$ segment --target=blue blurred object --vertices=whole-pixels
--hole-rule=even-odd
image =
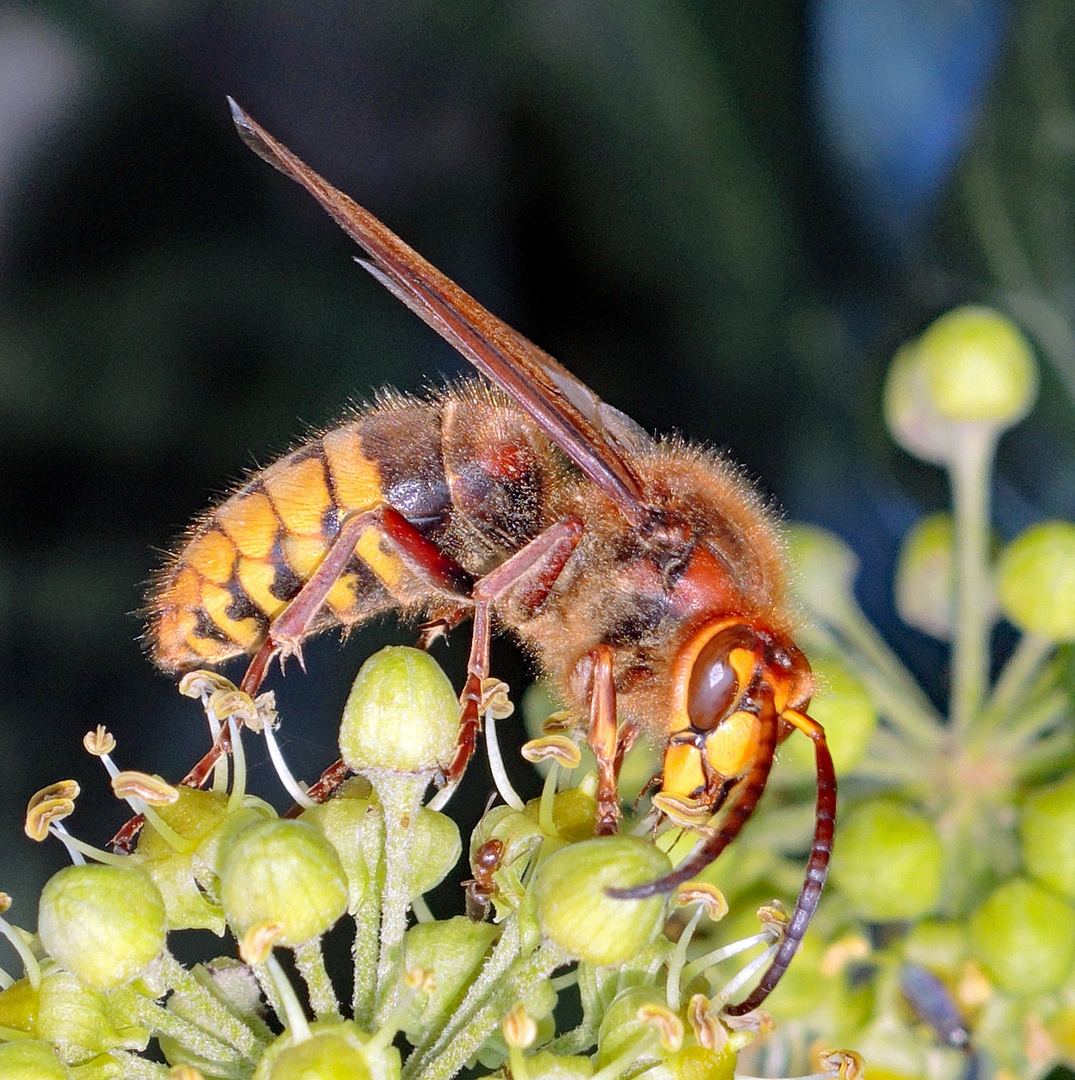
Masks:
[[[808,29],[811,55],[810,80],[821,141],[851,211],[874,239],[905,258],[914,258],[941,190],[969,139],[972,127],[998,58],[1008,24],[1009,5],[1001,0],[819,0],[811,6]]]
[[[959,1049],[969,1049],[970,1035],[963,1017],[949,989],[938,976],[917,964],[905,964],[901,970],[900,977],[901,991],[917,1017],[930,1026],[940,1044]]]

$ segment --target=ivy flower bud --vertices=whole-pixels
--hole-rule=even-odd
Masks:
[[[161,894],[147,875],[134,867],[95,865],[68,866],[51,877],[40,894],[38,929],[44,949],[59,963],[94,989],[110,990],[140,975],[165,947],[166,911]]]
[[[409,899],[413,899],[429,891],[442,881],[455,866],[462,852],[461,839],[458,826],[452,818],[423,806],[415,816],[411,845]]]
[[[290,1031],[284,1033],[264,1052],[252,1080],[369,1080],[372,1074],[361,1048],[367,1038],[353,1023],[343,1022],[332,1024],[315,1024],[310,1027],[311,1037],[296,1043]],[[393,1080],[390,1072],[382,1080]]]
[[[169,928],[173,930],[190,928],[207,929],[220,936],[225,930],[224,916],[219,906],[201,886],[199,873],[203,865],[193,845],[204,841],[226,818],[227,794],[181,786],[174,788],[176,800],[168,805],[158,807],[157,816],[180,837],[192,845],[186,850],[178,850],[151,825],[143,829],[139,838],[137,850],[142,867],[158,887],[165,902]]]
[[[832,750],[833,761],[838,774],[850,771],[859,761],[869,745],[877,726],[878,716],[873,700],[867,689],[838,654],[812,653],[810,660],[815,676],[817,688],[811,701],[810,714],[825,730]],[[812,741],[806,738],[794,737],[783,743],[780,752],[780,770],[792,769],[803,778],[813,778],[816,766]]]
[[[372,769],[382,769],[408,773],[432,772],[447,766],[454,753],[459,721],[458,701],[450,682],[435,660],[423,651],[408,647],[386,647],[369,658],[362,666],[353,684],[345,707],[339,735],[341,756],[351,770],[362,773]]]
[[[925,368],[916,345],[910,342],[900,347],[894,356],[887,372],[884,388],[883,411],[886,425],[897,444],[915,457],[933,464],[942,465],[951,458],[953,449],[952,423],[939,415],[930,396]]]
[[[502,803],[488,809],[477,824],[471,836],[470,847],[471,856],[484,843],[493,839],[501,841],[505,847],[502,863],[506,864],[523,853],[535,850],[539,845],[544,835],[536,823],[536,810],[533,814],[521,811]]]
[[[320,1080],[364,1080],[371,1076],[362,1053],[341,1036],[327,1033],[290,1047],[279,1055],[270,1074],[271,1080],[306,1080],[310,1077],[316,1077]]]
[[[27,977],[23,977],[0,990],[0,1027],[12,1029],[28,1033],[34,1033],[39,1003],[39,994]]]
[[[954,538],[952,516],[941,511],[921,519],[908,531],[901,544],[894,579],[894,594],[897,610],[904,622],[941,640],[950,640],[954,621]]]
[[[203,882],[213,896],[219,896],[219,879],[226,854],[234,842],[254,825],[277,819],[277,813],[272,806],[248,794],[239,808],[228,811],[202,836],[194,853],[193,868],[199,882]],[[209,792],[196,792],[220,799],[222,807],[226,807],[228,797]],[[144,831],[138,850],[142,855],[142,842],[149,839],[149,831]],[[170,824],[168,813],[169,808],[161,816]],[[182,809],[185,801],[182,797],[178,806]],[[194,792],[198,789],[188,789]]]
[[[1075,777],[1070,777],[1032,793],[1024,804],[1020,825],[1024,863],[1029,874],[1071,901],[1075,901]]]
[[[0,1074],[8,1080],[69,1080],[71,1074],[58,1058],[54,1048],[50,1043],[33,1039],[26,1039],[0,1044]]]
[[[1001,314],[984,307],[966,306],[951,311],[934,322],[917,341],[899,348],[888,371],[883,404],[886,422],[895,440],[914,456],[938,465],[950,462],[958,452],[968,423],[995,435],[1024,418],[1037,394],[1037,370],[1030,347],[1016,326]]]
[[[593,837],[596,812],[596,801],[592,793],[579,787],[572,787],[556,793],[552,800],[552,823],[558,838],[570,842],[584,840]],[[526,804],[524,811],[527,816],[540,825],[542,800],[536,797]]]
[[[369,871],[364,852],[364,835],[369,824],[367,815],[378,813],[367,797],[353,797],[348,793],[349,781],[335,796],[303,811],[299,819],[311,825],[324,835],[336,850],[347,877],[349,897],[348,910],[353,914],[357,911],[369,888]],[[364,790],[368,792],[368,786],[363,782]]]
[[[942,920],[928,919],[918,922],[910,928],[903,942],[903,956],[906,961],[926,968],[949,979],[957,978],[966,961],[968,948],[966,924],[963,920]]]
[[[700,1077],[706,1080],[733,1080],[737,1057],[730,1045],[725,1045],[721,1050],[715,1050],[700,1046],[685,1047],[668,1058],[663,1064],[672,1080],[695,1080]]]
[[[1014,878],[1000,885],[970,917],[969,932],[972,951],[1002,989],[1016,995],[1028,995],[1053,990],[1070,975],[1075,954],[1075,909],[1042,887],[1023,878]]]
[[[1032,526],[1013,541],[1001,554],[998,565],[998,590],[1001,607],[1008,619],[1019,629],[1056,641],[1075,642],[1075,523],[1064,521],[1049,521]]]
[[[867,920],[880,922],[918,918],[931,910],[939,898],[942,884],[943,850],[940,838],[931,822],[918,812],[891,799],[877,799],[859,807],[844,828],[832,862],[832,879],[858,915]]]
[[[41,980],[35,1035],[55,1045],[79,1047],[82,1053],[105,1053],[113,1049],[144,1050],[149,1040],[149,1033],[142,1027],[123,1027],[117,1030],[107,993],[90,987],[69,971],[55,970]]]
[[[595,1062],[600,1069],[641,1043],[648,1045],[655,1054],[658,1041],[653,1037],[655,1028],[646,1018],[651,1009],[669,1011],[663,994],[656,986],[636,985],[621,991],[609,1005],[602,1018],[598,1036]]]
[[[336,851],[328,840],[312,826],[303,822],[277,819],[254,825],[241,834],[227,851],[221,868],[220,897],[228,922],[238,938],[258,924],[277,923],[280,929],[278,943],[287,947],[298,946],[325,933],[346,910],[348,899],[347,877]]]
[[[834,534],[818,527],[795,522],[787,528],[786,535],[793,564],[798,572],[793,583],[796,594],[809,611],[823,620],[839,622],[853,600],[853,585],[859,566],[857,557],[848,545]]]
[[[606,890],[642,884],[667,874],[672,866],[667,856],[647,840],[627,836],[598,837],[561,848],[538,867],[533,885],[536,912],[544,935],[580,959],[596,965],[624,964],[655,941],[666,921],[669,898],[659,895],[640,900],[612,898]]]
[[[484,922],[476,923],[461,915],[447,920],[419,923],[407,930],[404,940],[404,966],[408,969],[421,968],[433,972],[434,990],[423,998],[418,998],[410,1008],[401,1029],[415,1043],[428,1031],[436,1027],[450,1015],[481,966],[490,947],[500,933],[495,926]]]
[[[955,309],[938,318],[922,335],[917,343],[919,361],[923,366],[932,404],[939,414],[949,420],[983,422],[1007,428],[1027,415],[1037,395],[1037,368],[1030,345],[1019,329],[1010,319],[987,307],[967,305]]]

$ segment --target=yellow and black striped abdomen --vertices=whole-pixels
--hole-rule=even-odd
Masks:
[[[166,567],[150,594],[149,642],[154,660],[167,671],[214,664],[256,649],[263,641],[271,621],[279,615],[317,567],[334,540],[344,517],[384,502],[396,507],[427,535],[435,535],[449,518],[450,500],[441,457],[440,402],[394,397],[315,439],[265,469],[196,523],[187,541]],[[383,550],[375,529],[362,536],[354,557],[327,595],[325,606],[310,632],[335,622],[352,624],[409,599],[404,568],[397,558]]]
[[[196,522],[184,544],[164,568],[149,596],[150,618],[147,636],[154,662],[171,671],[216,664],[259,648],[271,624],[322,562],[347,516],[384,504],[396,509],[420,533],[474,577],[485,573],[555,520],[549,493],[563,486],[563,464],[533,422],[502,395],[481,383],[465,383],[427,399],[388,394],[350,421],[310,441],[255,476]],[[444,613],[458,603],[458,595],[441,594],[402,562],[374,527],[363,532],[353,554],[308,630],[312,633],[336,623],[353,625],[389,608]]]

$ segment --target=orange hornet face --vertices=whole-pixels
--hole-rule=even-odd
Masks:
[[[662,794],[685,800],[695,800],[712,807],[720,801],[724,784],[749,772],[768,728],[791,708],[806,709],[814,682],[805,656],[793,645],[731,618],[708,624],[692,636],[676,659],[673,680],[677,706],[670,723],[664,760]],[[788,735],[793,727],[787,721],[778,725],[778,741]]]
[[[818,777],[815,835],[804,884],[778,952],[754,993],[727,1012],[744,1013],[761,1003],[787,967],[817,903],[832,847],[836,784],[822,728],[804,714],[813,688],[808,662],[790,640],[782,550],[776,524],[735,468],[715,454],[677,438],[653,439],[525,337],[495,317],[365,210],[320,177],[231,102],[236,127],[249,148],[308,191],[365,252],[361,265],[464,356],[484,378],[420,397],[388,392],[255,475],[196,521],[151,590],[147,639],[154,661],[170,672],[251,655],[241,689],[254,695],[275,658],[299,656],[306,637],[334,624],[350,628],[388,610],[427,620],[423,642],[469,619],[473,629],[456,752],[443,780],[457,783],[475,747],[493,622],[514,633],[558,685],[598,758],[596,832],[614,832],[621,812],[616,782],[625,752],[640,735],[659,738],[665,746],[656,810],[702,835],[695,852],[665,878],[616,893],[633,898],[671,890],[697,874],[734,839],[759,802],[779,742],[797,728],[814,742]],[[479,855],[468,895],[475,911],[487,904],[502,850],[489,845]],[[188,780],[202,783],[224,742],[193,769]],[[343,779],[342,764],[317,790]]]
[[[653,805],[683,827],[696,828],[735,791],[737,797],[717,829],[711,829],[696,850],[668,876],[659,882],[613,892],[624,898],[642,898],[690,880],[716,858],[738,834],[755,809],[767,783],[777,745],[797,728],[814,741],[818,782],[814,839],[803,886],[780,948],[756,989],[745,1001],[724,1010],[738,1016],[758,1007],[774,988],[793,957],[824,886],[834,836],[836,789],[835,773],[822,727],[805,714],[813,689],[813,676],[804,654],[785,637],[733,617],[710,622],[694,633],[677,655],[673,671],[673,713],[664,754],[660,791],[653,798]]]

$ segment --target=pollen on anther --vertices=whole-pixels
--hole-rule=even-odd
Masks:
[[[524,759],[534,764],[550,759],[555,761],[565,769],[572,770],[581,762],[581,753],[576,743],[563,736],[547,736],[529,741],[522,746],[521,753]]]
[[[32,796],[28,802],[27,812],[44,803],[62,800],[74,801],[80,795],[80,786],[77,781],[70,779],[56,782],[41,789]]]
[[[94,730],[86,733],[83,738],[83,747],[91,755],[95,757],[104,757],[112,753],[117,745],[115,738],[104,725],[98,725]]]
[[[532,1045],[537,1036],[537,1025],[526,1009],[522,1002],[517,1002],[508,1013],[502,1025],[505,1040],[510,1048],[521,1050],[525,1049]]]
[[[31,839],[41,843],[48,835],[52,824],[60,822],[72,813],[75,805],[73,799],[57,798],[40,802],[28,808],[24,824],[24,832]]]
[[[702,904],[706,914],[710,920],[716,922],[725,917],[729,911],[729,905],[724,895],[716,886],[703,882],[690,882],[679,887],[677,891],[677,901],[679,905],[686,906],[696,903]]]
[[[696,994],[691,999],[688,1006],[688,1018],[693,1032],[699,1044],[712,1051],[718,1051],[724,1047],[728,1037],[727,1030],[720,1022],[713,1010],[710,999],[702,994]]]
[[[124,770],[113,776],[111,785],[114,793],[120,800],[135,797],[152,806],[162,806],[174,804],[179,799],[179,790],[160,777],[134,770]]]
[[[239,954],[244,963],[250,966],[255,966],[265,962],[275,944],[284,933],[281,924],[277,922],[261,922],[252,926],[243,936],[239,944]]]
[[[659,1032],[662,1046],[672,1053],[679,1049],[683,1041],[684,1031],[683,1024],[678,1015],[668,1008],[655,1004],[641,1006],[638,1010],[637,1015],[638,1020],[655,1027]]]

